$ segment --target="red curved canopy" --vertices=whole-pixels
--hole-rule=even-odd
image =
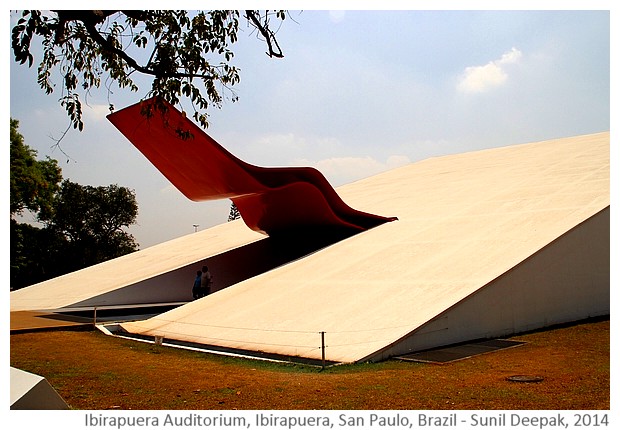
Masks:
[[[160,99],[151,98],[111,114],[107,117],[133,145],[137,147],[166,178],[191,200],[199,201],[229,198],[235,203],[246,224],[252,229],[271,236],[294,231],[339,230],[350,232],[361,231],[395,219],[366,213],[353,209],[344,203],[322,174],[318,170],[308,167],[290,167],[265,168],[249,164],[237,158],[226,150],[172,105]]]

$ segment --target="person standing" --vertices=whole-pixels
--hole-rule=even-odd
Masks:
[[[201,291],[202,297],[206,296],[211,293],[212,276],[208,268],[205,264],[202,268],[201,275]]]
[[[194,299],[197,299],[201,297],[202,271],[198,270],[200,271],[197,271],[192,290],[192,295]]]

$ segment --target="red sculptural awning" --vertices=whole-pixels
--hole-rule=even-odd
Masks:
[[[348,206],[318,170],[308,167],[288,167],[267,168],[251,165],[237,158],[226,150],[172,105],[160,99],[151,98],[111,114],[107,117],[135,147],[144,154],[159,171],[189,199],[199,201],[229,198],[235,203],[245,223],[252,229],[272,236],[283,233],[324,230],[334,230],[350,232],[361,231],[397,219],[361,212]]]

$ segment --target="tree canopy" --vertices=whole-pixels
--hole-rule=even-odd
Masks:
[[[27,210],[40,213],[44,216],[48,216],[51,210],[53,196],[59,189],[59,184],[62,179],[61,169],[56,161],[48,157],[44,160],[36,160],[37,152],[24,144],[23,137],[18,131],[19,121],[11,118],[10,123],[10,206],[11,216],[18,215]]]
[[[237,207],[234,202],[231,202],[231,204],[228,218],[228,222],[241,218],[241,215],[238,208]]]
[[[36,151],[25,144],[23,137],[18,130],[18,121],[11,118],[11,187],[10,191],[11,211],[11,288],[19,288],[114,258],[134,251],[139,247],[133,236],[123,230],[136,222],[138,207],[134,191],[115,185],[93,187],[81,185],[62,178],[62,173],[55,159],[36,160]],[[26,223],[19,223],[17,215],[29,210],[43,226],[42,228]]]
[[[53,211],[50,217],[44,220],[48,229],[53,231],[65,240],[67,244],[65,257],[75,262],[76,266],[85,267],[135,251],[137,247],[134,237],[122,229],[131,225],[137,220],[138,208],[135,193],[127,188],[115,184],[95,187],[82,185],[65,180],[55,197]]]
[[[240,81],[240,71],[232,62],[235,54],[229,47],[238,40],[239,20],[243,16],[267,46],[267,55],[278,58],[283,57],[271,20],[282,21],[286,18],[286,11],[252,11],[217,10],[211,11],[160,10],[149,11],[141,10],[106,11],[102,10],[56,10],[52,11],[24,10],[12,31],[12,47],[15,61],[32,67],[34,59],[30,48],[35,36],[42,38],[43,56],[38,66],[38,84],[48,94],[54,92],[53,72],[57,70],[62,81],[62,94],[59,101],[66,111],[74,128],[83,130],[81,92],[85,97],[91,89],[106,85],[110,94],[113,83],[122,89],[139,90],[134,78],[134,73],[152,77],[152,85],[144,97],[157,96],[175,105],[183,98],[189,99],[194,109],[193,117],[203,128],[208,126],[208,106],[221,107],[225,97],[234,102],[238,97],[231,88]],[[110,100],[110,111],[115,108]]]

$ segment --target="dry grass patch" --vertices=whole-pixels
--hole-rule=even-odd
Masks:
[[[610,322],[606,319],[517,336],[511,339],[528,342],[522,346],[443,365],[421,364],[392,360],[381,363],[336,366],[321,372],[318,368],[295,364],[277,364],[251,360],[231,358],[153,345],[111,337],[98,332],[54,331],[11,335],[10,365],[45,377],[72,408],[97,410],[108,409],[233,409],[256,410],[327,409],[353,410],[384,409],[497,409],[516,410],[533,409],[604,410],[610,408]],[[544,380],[538,383],[516,383],[505,380],[508,376],[521,374],[542,376]]]

